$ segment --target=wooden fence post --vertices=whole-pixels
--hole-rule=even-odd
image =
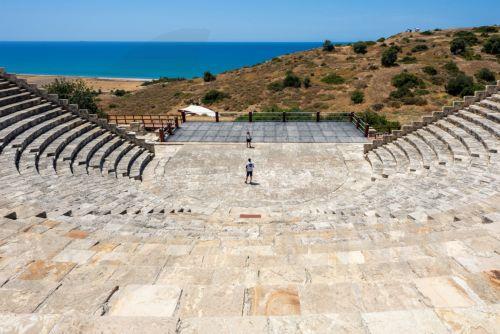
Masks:
[[[185,111],[181,111],[182,121],[184,124],[186,121],[186,115]]]
[[[320,112],[318,112],[320,111],[316,112],[316,122],[320,122]]]
[[[215,112],[216,122],[219,122],[219,112]]]
[[[365,129],[364,133],[365,137],[368,137],[369,131],[369,126],[370,128],[369,124],[367,124],[365,125]]]
[[[285,122],[286,122],[286,112],[283,112],[282,115],[282,121]]]
[[[159,136],[160,142],[164,142],[164,131],[162,127],[160,130],[159,128]]]
[[[249,120],[249,122],[253,122],[253,112],[250,111],[248,114]]]

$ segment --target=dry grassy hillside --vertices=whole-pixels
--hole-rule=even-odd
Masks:
[[[485,40],[495,34],[473,31],[480,43],[469,47],[468,56],[453,55],[450,51],[450,42],[458,30],[474,31],[470,29],[453,29],[421,34],[421,32],[401,33],[368,46],[366,54],[356,54],[351,46],[337,46],[333,52],[327,52],[320,48],[279,57],[257,65],[220,74],[214,82],[204,82],[202,78],[190,80],[151,85],[122,97],[104,96],[100,102],[103,110],[110,114],[161,114],[172,112],[191,103],[200,103],[207,92],[214,89],[225,93],[229,96],[207,107],[219,111],[258,111],[273,105],[283,108],[298,108],[309,111],[353,111],[376,110],[392,119],[404,122],[415,119],[423,114],[438,109],[455,98],[446,93],[445,86],[450,76],[443,66],[450,61],[454,61],[460,70],[473,77],[480,68],[489,68],[499,79],[500,65],[500,58],[482,51]],[[414,74],[424,82],[415,93],[417,99],[400,100],[388,97],[395,88],[391,83],[391,78],[405,70]],[[303,80],[307,76],[310,80],[310,87],[290,88],[274,91],[269,88],[270,83],[284,80],[287,71],[291,71]],[[401,48],[396,66],[384,67],[380,64],[383,51],[395,44]],[[340,76],[346,81],[341,84],[329,84],[322,81],[324,77],[332,73]],[[351,93],[356,90],[363,91],[365,101],[355,105],[351,100]],[[437,71],[436,75],[425,74],[422,69],[427,66],[433,66]],[[420,52],[414,48],[418,45],[425,45]]]

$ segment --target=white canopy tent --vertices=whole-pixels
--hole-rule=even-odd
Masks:
[[[195,105],[191,105],[187,107],[179,110],[180,111],[190,115],[200,115],[204,116],[215,117],[216,113],[213,111],[207,108],[200,106]]]

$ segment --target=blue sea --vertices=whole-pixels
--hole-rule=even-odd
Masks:
[[[290,42],[274,43],[255,42],[249,43],[213,42],[58,42],[0,42],[0,67],[5,67],[8,72],[27,74],[66,75],[92,77],[153,79],[161,76],[190,78],[202,76],[203,72],[208,71],[216,74],[225,71],[256,64],[273,58],[277,56],[319,47],[322,43],[294,43]]]

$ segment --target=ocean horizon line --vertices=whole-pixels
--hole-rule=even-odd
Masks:
[[[151,41],[143,42],[51,42],[4,41],[0,43],[0,65],[5,67],[13,73],[25,73],[29,75],[46,75],[105,78],[155,79],[161,77],[180,77],[188,79],[202,76],[207,71],[216,74],[262,63],[284,55],[302,51],[310,51],[321,47],[322,43],[318,42],[176,42]]]
[[[325,41],[200,41],[177,41],[145,40],[147,41],[139,40],[100,40],[96,41],[90,40],[0,40],[0,43],[221,43],[234,44],[250,44],[254,43],[265,44],[309,44],[321,44]],[[332,43],[339,44],[345,44],[354,43],[351,41],[331,41]]]

